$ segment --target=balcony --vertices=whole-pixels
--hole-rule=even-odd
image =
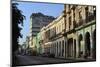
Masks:
[[[78,25],[79,26],[83,25],[83,19],[80,19]]]
[[[73,25],[76,26],[74,28],[78,27],[91,22],[91,21],[95,20],[95,16],[93,15],[89,15],[91,16],[87,16],[86,19],[80,19],[78,23]]]
[[[96,16],[92,15],[91,15],[87,17],[86,22],[87,23],[93,21],[91,20],[95,20]]]

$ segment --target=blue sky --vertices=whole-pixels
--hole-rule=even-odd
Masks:
[[[63,8],[63,4],[57,4],[43,3],[29,2],[16,2],[20,5],[18,5],[18,9],[19,9],[24,13],[22,13],[25,17],[26,15],[26,20],[24,20],[24,26],[21,28],[23,28],[21,32],[22,35],[23,33],[23,38],[20,38],[19,41],[21,45],[25,40],[26,36],[29,35],[29,31],[30,21],[30,16],[33,12],[34,13],[40,12],[46,15],[54,16],[55,17],[59,16],[62,12],[64,7]]]

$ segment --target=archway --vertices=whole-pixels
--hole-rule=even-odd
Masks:
[[[65,43],[64,41],[65,45],[65,48],[64,46],[65,50],[65,58],[66,58],[68,54],[67,49],[68,51],[67,46],[67,41],[65,39]]]
[[[78,44],[79,48],[79,57],[81,57],[83,53],[82,49],[82,45],[83,37],[81,33],[79,36],[79,46]]]
[[[61,41],[59,41],[59,54],[58,54],[60,58],[61,54]]]
[[[88,32],[86,32],[85,37],[85,45],[86,57],[89,57],[91,53],[89,52],[91,52],[90,39],[90,33]]]
[[[73,38],[69,38],[71,39],[68,39],[68,57],[72,57],[73,55]]]
[[[58,46],[58,41],[56,44],[56,48],[57,58],[58,56],[58,49],[59,51]]]
[[[94,30],[93,33],[93,57],[95,60],[96,56],[96,30]]]
[[[62,58],[64,55],[64,40],[62,40]]]

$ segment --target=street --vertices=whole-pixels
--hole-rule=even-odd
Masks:
[[[75,62],[79,62],[90,61],[94,61],[92,60],[88,60],[84,59],[86,60],[82,59],[81,60],[79,59],[75,60],[67,59],[68,60],[64,59],[52,58],[45,57],[33,56],[29,56],[23,55],[25,56],[21,55],[17,55],[17,61],[18,59],[16,66],[23,66],[32,65],[36,65],[47,64],[51,64],[62,63],[66,63]]]
[[[18,60],[18,65],[23,65],[21,66],[26,65],[32,65],[43,64],[56,63],[66,62],[66,60],[58,59],[54,58],[42,57],[37,56],[39,57],[35,56],[27,56],[23,55],[25,56],[19,55],[17,56]]]

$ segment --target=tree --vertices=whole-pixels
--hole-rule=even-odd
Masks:
[[[23,26],[23,22],[25,18],[25,17],[22,13],[22,11],[18,9],[17,5],[19,4],[15,3],[12,3],[12,65],[16,65],[17,63],[17,59],[15,55],[15,51],[17,50],[19,45],[18,42],[19,37],[23,38],[22,37],[22,36],[20,32],[22,28],[20,27],[19,26],[20,23],[22,27]]]
[[[19,26],[20,23],[22,27],[23,25],[23,21],[25,18],[25,17],[22,13],[22,11],[18,9],[17,5],[19,4],[15,3],[12,3],[12,41],[13,39],[12,44],[12,51],[16,51],[18,48],[18,38],[21,37],[22,39],[22,36],[20,32],[22,28],[20,27]]]

